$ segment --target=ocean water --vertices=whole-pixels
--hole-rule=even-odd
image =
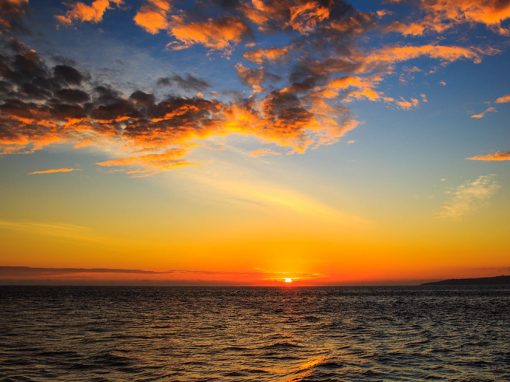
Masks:
[[[510,381],[510,289],[484,289],[476,288],[447,290],[411,288],[187,288],[165,287],[0,287],[0,380],[9,381],[417,381],[428,380],[451,381]]]

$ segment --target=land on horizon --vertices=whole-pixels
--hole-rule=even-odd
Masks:
[[[510,275],[500,275],[502,276],[487,277],[471,278],[449,279],[424,283],[420,286],[485,286],[483,285],[492,286],[497,286],[499,285],[510,286]]]

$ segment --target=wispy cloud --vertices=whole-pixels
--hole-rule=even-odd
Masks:
[[[25,232],[33,234],[77,240],[96,240],[99,238],[94,234],[93,230],[88,227],[72,224],[57,222],[20,221],[0,220],[0,229],[6,229],[16,231]]]
[[[282,153],[268,148],[260,148],[262,149],[257,149],[250,152],[250,156],[252,157],[271,156],[277,156],[282,155]]]
[[[52,169],[40,170],[30,172],[29,175],[42,175],[47,174],[64,173],[68,173],[72,172],[79,171],[79,169],[73,168],[56,168]]]
[[[496,194],[500,187],[494,174],[481,176],[474,180],[465,183],[453,189],[447,191],[448,199],[443,205],[439,214],[440,218],[452,219],[456,219],[464,216],[476,210]]]
[[[496,112],[498,111],[493,107],[491,106],[489,107],[488,107],[483,111],[477,114],[474,114],[470,116],[470,118],[475,119],[483,119],[487,113]]]
[[[501,104],[510,103],[510,94],[509,94],[498,97],[494,102],[490,101],[485,102],[489,105],[483,112],[476,114],[471,115],[470,117],[474,119],[480,119],[484,118],[487,113],[492,112],[497,112],[497,110],[494,106],[489,106],[494,103],[497,104]]]
[[[362,216],[341,210],[316,197],[282,185],[277,182],[269,181],[256,172],[252,172],[245,167],[229,163],[230,164],[215,163],[215,177],[204,176],[208,170],[204,168],[197,168],[182,174],[186,179],[202,186],[206,186],[211,190],[228,199],[251,204],[263,209],[279,210],[296,214],[296,216],[304,216],[310,219],[317,219],[323,221],[332,221],[339,225],[349,227],[365,227],[373,223],[370,220]]]
[[[487,153],[489,154],[478,155],[466,158],[466,159],[470,160],[479,161],[510,161],[510,151],[497,151],[499,152]]]

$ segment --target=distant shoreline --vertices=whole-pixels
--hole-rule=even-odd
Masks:
[[[434,282],[429,282],[421,284],[420,286],[492,286],[510,286],[510,276],[506,275],[492,277],[474,278],[452,279],[443,280]]]

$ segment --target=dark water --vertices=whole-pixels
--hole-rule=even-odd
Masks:
[[[0,380],[39,381],[119,381],[419,381],[423,380],[472,381],[510,381],[510,289],[425,290],[416,288],[372,289],[325,288],[150,288],[65,287],[0,287]]]

